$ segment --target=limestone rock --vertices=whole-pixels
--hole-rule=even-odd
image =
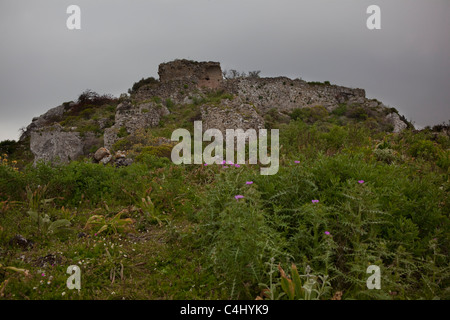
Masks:
[[[94,155],[94,159],[97,161],[100,161],[106,157],[110,156],[111,154],[109,150],[107,148],[101,147],[96,151]]]
[[[115,122],[113,127],[105,129],[104,138],[104,144],[106,148],[111,148],[115,142],[119,139],[119,131],[123,128],[126,130],[127,134],[131,134],[138,129],[150,127],[154,127],[158,125],[162,117],[170,113],[166,106],[152,102],[147,102],[134,105],[128,101],[124,101],[118,105],[116,109]]]
[[[32,132],[61,120],[66,108],[64,104],[59,106],[58,106],[49,110],[45,113],[38,117],[34,117],[31,124],[27,126],[27,127],[23,134],[21,135],[20,140],[21,141],[30,136]]]
[[[217,129],[225,133],[225,129],[242,129],[245,131],[251,128],[256,130],[264,128],[264,120],[258,113],[255,107],[250,104],[244,103],[239,99],[233,99],[232,101],[228,100],[223,100],[219,106],[209,105],[205,105],[201,106],[201,110],[203,130],[212,129]]]
[[[398,133],[401,132],[407,128],[407,124],[403,121],[402,121],[397,113],[393,112],[394,113],[391,113],[386,116],[386,120],[393,125],[394,129],[393,130],[394,133]]]
[[[35,156],[34,164],[41,160],[47,162],[58,160],[62,162],[68,162],[77,158],[83,154],[83,143],[78,132],[64,132],[59,124],[49,127],[45,127],[37,131],[31,131],[30,149]]]
[[[100,160],[99,162],[105,165],[109,163],[112,159],[112,155],[109,155],[105,157]]]

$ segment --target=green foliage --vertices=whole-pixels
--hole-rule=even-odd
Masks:
[[[415,142],[411,145],[411,146],[409,150],[410,155],[414,157],[419,157],[423,158],[427,160],[432,160],[437,159],[439,151],[439,149],[432,141],[426,140],[420,140]]]
[[[366,109],[362,107],[356,106],[358,107],[352,107],[349,111],[348,109],[347,115],[349,118],[353,118],[359,120],[366,120],[368,117],[368,113]]]
[[[280,264],[278,267],[281,278],[281,286],[285,294],[289,300],[319,300],[322,296],[327,294],[331,289],[331,285],[328,280],[328,276],[318,276],[310,274],[310,269],[308,265],[305,275],[300,275],[295,264],[291,264],[291,273],[290,277],[286,274]],[[302,277],[305,278],[302,282]]]
[[[256,188],[252,187],[244,189],[245,181],[243,177],[230,173],[221,176],[215,187],[210,189],[206,196],[207,200],[202,209],[200,218],[202,222],[200,226],[199,234],[203,246],[207,247],[211,259],[212,267],[224,278],[231,291],[230,296],[234,298],[252,297],[244,283],[260,283],[265,261],[270,257],[279,254],[276,250],[276,234],[272,232],[270,227],[264,223],[264,214],[261,208],[260,195]],[[238,194],[243,194],[245,198],[237,201],[234,196]]]
[[[98,230],[95,233],[96,237],[102,233],[109,234],[125,233],[123,232],[130,230],[130,226],[135,222],[130,218],[120,218],[127,210],[123,210],[118,213],[110,218],[106,217],[103,215],[92,215],[88,220],[85,227],[86,229],[95,228]]]
[[[267,129],[277,128],[282,123],[286,123],[285,117],[282,116],[277,109],[278,108],[271,108],[264,117],[265,125]],[[286,121],[289,122],[289,120]]]
[[[290,114],[291,119],[296,120],[301,120],[308,123],[313,123],[320,120],[322,121],[326,119],[328,116],[328,111],[322,106],[313,106],[315,107],[298,108],[294,109]]]
[[[217,105],[221,103],[222,100],[232,100],[234,96],[231,94],[227,93],[223,90],[219,90],[215,91],[209,92],[205,95],[203,102],[204,103],[208,103]]]
[[[121,127],[118,132],[117,135],[118,138],[123,138],[128,136],[129,134],[126,127]]]
[[[57,235],[70,232],[71,230],[67,228],[71,225],[70,221],[64,219],[60,219],[52,222],[47,214],[41,215],[34,211],[30,210],[28,213],[32,220],[37,226],[39,233],[50,235],[52,234]]]
[[[332,111],[332,114],[338,116],[342,116],[346,114],[347,110],[347,105],[345,104],[339,104],[339,106]]]
[[[18,147],[18,142],[17,142],[13,140],[5,140],[0,142],[0,154],[6,154],[10,155],[14,153]]]
[[[162,145],[156,146],[152,146],[144,147],[140,153],[136,158],[136,161],[141,161],[148,156],[164,157],[170,159],[171,159],[171,154],[173,146],[168,144],[164,144]]]
[[[164,126],[137,131],[121,139],[114,147],[126,151],[135,161],[131,166],[118,168],[80,161],[58,166],[41,163],[21,167],[2,154],[0,169],[0,287],[6,299],[122,299],[175,298],[221,299],[228,298],[253,299],[259,295],[261,299],[330,299],[334,293],[343,293],[342,299],[448,299],[450,272],[448,267],[450,192],[448,177],[450,142],[444,127],[438,134],[430,129],[419,131],[407,130],[399,134],[381,133],[378,111],[367,109],[367,120],[340,117],[356,110],[358,106],[341,105],[330,114],[321,106],[293,110],[290,123],[282,123],[282,115],[275,109],[268,113],[280,128],[280,168],[275,176],[260,176],[259,165],[224,166],[173,165],[169,159],[171,147],[158,137],[168,136],[181,124],[190,130],[199,108],[193,104],[185,107],[174,105],[170,115],[164,118]],[[84,286],[80,293],[62,292],[67,278],[64,267],[69,264],[83,265]],[[368,290],[366,268],[372,264],[381,267],[382,290]],[[50,252],[61,252],[64,263],[48,268],[35,265]],[[78,128],[90,124],[93,118],[107,112],[107,105],[92,108],[95,112],[89,120],[80,114],[71,118]],[[36,242],[21,259],[24,250],[8,242],[17,233]],[[40,269],[54,277],[51,284],[39,284],[43,276],[30,278],[5,266],[35,273]],[[98,236],[80,236],[62,231],[84,231],[86,225]],[[203,101],[221,101],[222,92],[200,96]],[[52,231],[66,237],[49,237]],[[379,127],[368,128],[375,121]]]
[[[88,109],[84,109],[80,114],[80,116],[86,119],[89,119],[95,112],[95,110],[91,108],[86,108]]]
[[[28,204],[29,210],[27,211],[32,221],[36,226],[39,234],[50,235],[57,235],[66,234],[71,231],[68,227],[72,224],[66,219],[60,219],[52,222],[48,214],[41,214],[41,210],[46,207],[45,206],[54,201],[54,199],[44,199],[45,194],[48,188],[48,185],[44,186],[40,186],[33,192],[29,186],[26,187],[27,192]]]
[[[167,99],[166,100],[166,106],[170,111],[175,105],[175,103],[169,98]]]

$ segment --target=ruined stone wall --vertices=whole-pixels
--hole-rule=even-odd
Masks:
[[[317,105],[323,106],[330,111],[337,107],[341,103],[363,103],[367,100],[363,89],[355,89],[333,85],[313,85],[299,79],[294,80],[284,77],[279,77],[275,78],[258,78],[254,79],[248,78],[227,80],[225,87],[227,91],[239,96],[245,101],[253,103],[260,111],[265,112],[273,108],[275,108],[282,112],[290,111],[296,108],[313,107]]]
[[[163,83],[171,81],[184,80],[196,83],[198,87],[203,87],[212,89],[216,89],[220,87],[223,81],[222,72],[219,62],[198,62],[186,60],[176,60],[174,61],[160,64],[158,73],[161,81]]]

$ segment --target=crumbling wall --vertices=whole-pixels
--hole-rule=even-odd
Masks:
[[[282,112],[289,112],[296,108],[313,107],[317,105],[323,106],[330,111],[337,107],[341,103],[357,103],[362,104],[366,102],[365,91],[362,89],[356,89],[333,85],[322,84],[320,85],[309,84],[308,82],[298,79],[293,80],[286,77],[278,77],[274,78],[244,78],[227,80],[224,86],[227,91],[239,96],[243,100],[253,103],[258,110],[264,113],[274,108]]]

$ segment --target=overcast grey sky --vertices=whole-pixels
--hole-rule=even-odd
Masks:
[[[150,76],[156,77],[159,63],[181,58],[203,61],[220,61],[223,69],[236,69],[242,71],[261,70],[261,76],[285,76],[312,81],[328,81],[343,86],[363,88],[369,98],[376,98],[387,105],[394,107],[419,126],[438,124],[450,119],[450,0],[178,0],[70,0],[0,0],[0,140],[17,139],[19,127],[28,125],[33,118],[66,101],[75,100],[81,92],[88,88],[100,93],[118,94],[125,92],[139,79]],[[381,7],[381,30],[367,30],[367,7],[373,3]],[[81,30],[67,30],[67,6],[75,4],[81,7]]]

